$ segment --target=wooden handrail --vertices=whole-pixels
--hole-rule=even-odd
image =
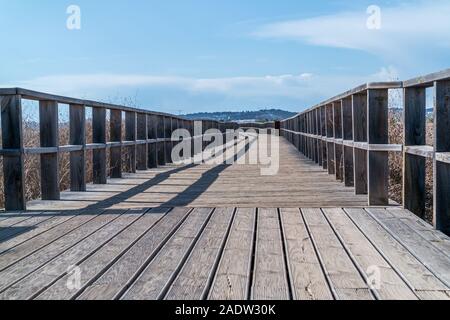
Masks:
[[[65,152],[70,154],[70,190],[75,191],[86,192],[86,150],[93,150],[93,183],[98,184],[106,184],[108,175],[114,178],[122,178],[122,151],[126,148],[130,173],[170,163],[172,150],[177,141],[172,140],[172,133],[177,129],[185,129],[190,131],[192,143],[203,141],[208,129],[217,128],[225,135],[227,130],[240,128],[239,123],[229,122],[225,123],[206,119],[192,120],[170,114],[88,100],[60,96],[18,88],[0,89],[1,118],[3,143],[0,154],[3,158],[3,167],[5,190],[5,209],[9,211],[26,210],[24,170],[24,155],[29,154],[39,154],[41,159],[41,190],[43,200],[60,200],[58,161],[61,153]],[[22,99],[39,101],[40,135],[40,147],[32,148],[25,148],[22,133]],[[58,104],[68,104],[70,129],[69,145],[58,146]],[[86,107],[92,108],[92,143],[86,143]],[[194,132],[194,122],[202,122],[203,132]],[[110,110],[109,128],[106,128],[106,110]],[[106,168],[107,160],[107,149],[109,149],[110,168]],[[125,120],[125,140],[122,136],[122,124]],[[110,131],[110,141],[107,141],[106,129]],[[204,143],[202,151],[208,145]],[[192,158],[195,151],[192,147]]]
[[[403,206],[422,218],[425,218],[425,161],[427,157],[434,160],[433,178],[434,182],[434,224],[436,228],[450,235],[450,73],[450,69],[401,82],[368,83],[331,98],[302,112],[291,118],[281,121],[281,134],[298,148],[306,156],[320,165],[330,173],[336,175],[336,179],[344,182],[348,187],[355,187],[355,194],[368,194],[368,205],[389,205],[388,187],[389,183],[389,152],[403,152]],[[388,129],[388,89],[404,89],[404,145],[389,144]],[[426,98],[425,91],[426,87],[434,87],[434,147],[426,146]]]

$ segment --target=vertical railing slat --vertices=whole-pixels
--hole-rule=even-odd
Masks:
[[[409,154],[404,151],[403,158],[403,203],[404,207],[414,213],[418,216],[424,218],[425,216],[425,200],[426,202],[425,192],[426,158],[416,155]],[[404,93],[404,146],[418,146],[426,144],[426,88],[422,87],[413,87],[411,88],[405,88]]]
[[[70,120],[70,134],[69,143],[72,145],[81,146],[82,150],[70,152],[70,179],[71,191],[78,192],[82,192],[86,191],[86,152],[85,148],[86,144],[86,128],[85,105],[75,105],[73,104],[69,106]]]
[[[106,144],[106,114],[106,109],[102,108],[98,108],[94,107],[92,110],[92,136],[94,144]],[[93,150],[93,184],[107,184],[107,172],[106,151],[106,145],[105,147],[96,149]]]
[[[1,111],[2,137],[2,145],[3,149],[16,149],[19,153],[12,155],[3,155],[3,162],[4,190],[5,204],[5,210],[12,211],[26,210],[25,188],[24,169],[23,141],[22,126],[22,105],[21,101],[22,97],[19,95],[9,95],[0,97]]]
[[[39,101],[39,108],[40,130],[40,146],[45,148],[48,147],[58,147],[59,143],[58,114],[58,103],[55,101]],[[59,165],[58,161],[59,157],[58,150],[57,152],[42,154],[40,155],[41,165],[41,196],[42,200],[60,200],[59,175]]]

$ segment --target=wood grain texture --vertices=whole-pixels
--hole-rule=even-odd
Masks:
[[[126,290],[131,281],[135,276],[140,274],[147,263],[151,261],[165,243],[177,229],[189,212],[187,208],[175,208],[161,221],[138,241],[105,272],[94,282],[85,289],[85,290],[77,299],[83,300],[94,299],[113,299],[122,295],[124,290]]]
[[[162,247],[160,251],[121,298],[124,300],[152,300],[161,299],[164,297],[169,285],[177,274],[196,243],[204,227],[208,222],[211,215],[212,209],[203,208],[194,210],[167,243]]]
[[[355,299],[370,300],[374,299],[366,282],[359,273],[352,261],[334,233],[332,229],[323,215],[320,209],[302,209],[303,216],[313,241],[321,258],[321,262],[330,282],[336,299],[345,300],[353,300]]]
[[[289,284],[287,278],[282,241],[282,236],[280,230],[280,225],[277,209],[260,209],[258,212],[255,260],[254,276],[253,281],[251,295],[252,299],[257,300],[286,300],[290,299],[289,292]]]
[[[252,254],[254,243],[253,243],[255,231],[256,209],[250,208],[238,208],[231,229],[230,234],[226,243],[223,254],[218,267],[215,278],[212,284],[210,291],[209,299],[214,300],[247,300],[250,294],[250,281]]]
[[[215,210],[214,214],[199,239],[183,267],[171,286],[165,297],[166,300],[202,300],[206,298],[208,294],[210,285],[216,272],[216,268],[222,253],[228,232],[229,228],[232,224],[235,210],[232,208],[221,208]]]
[[[286,246],[288,268],[290,275],[291,286],[293,289],[293,299],[298,300],[332,300],[333,296],[329,288],[318,258],[316,254],[309,235],[305,226],[299,209],[280,209],[282,225],[284,232],[284,239]]]

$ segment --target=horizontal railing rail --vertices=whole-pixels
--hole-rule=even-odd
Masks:
[[[0,151],[3,161],[5,209],[9,211],[26,210],[24,167],[24,156],[31,154],[40,156],[41,200],[60,200],[59,173],[58,165],[60,153],[70,153],[70,191],[86,192],[86,151],[92,150],[93,184],[106,184],[108,176],[114,178],[122,178],[123,150],[127,149],[129,171],[144,170],[171,163],[172,149],[179,140],[173,139],[171,134],[178,129],[187,129],[190,135],[193,145],[198,141],[204,150],[208,143],[204,139],[209,129],[218,129],[225,135],[227,130],[236,130],[242,126],[234,122],[222,122],[211,120],[191,120],[175,115],[118,105],[54,95],[18,88],[0,89],[2,147]],[[39,133],[40,147],[24,148],[22,112],[22,103],[23,99],[39,101]],[[58,112],[59,104],[69,105],[69,145],[59,145],[59,125]],[[92,142],[87,144],[86,121],[86,108],[92,108]],[[194,122],[201,122],[202,131],[197,133],[194,128]],[[109,110],[109,121],[107,121],[107,110]],[[107,130],[109,130],[109,141],[107,141]],[[193,147],[191,157],[196,154]],[[107,169],[108,160],[111,165]]]
[[[299,151],[335,176],[347,186],[355,188],[355,194],[368,194],[368,205],[389,205],[389,152],[403,152],[403,206],[420,217],[425,218],[426,201],[425,178],[426,157],[434,161],[433,176],[433,222],[436,228],[450,235],[450,69],[439,72],[402,82],[390,82],[368,83],[329,99],[279,123],[281,135],[295,145]],[[389,89],[400,89],[404,91],[403,111],[404,133],[404,144],[389,144],[388,119],[389,100],[388,95]],[[434,111],[433,116],[434,136],[433,147],[426,145],[426,90],[430,87],[434,87]]]

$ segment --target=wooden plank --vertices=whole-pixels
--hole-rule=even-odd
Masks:
[[[228,239],[225,246],[224,251],[217,270],[216,275],[211,287],[209,297],[210,300],[248,300],[250,293],[250,282],[251,266],[253,247],[253,243],[255,231],[256,209],[250,208],[239,208],[236,213]]]
[[[368,144],[389,144],[388,125],[388,89],[372,89],[367,92],[368,103],[367,107],[368,111],[367,121],[368,139]],[[369,205],[389,205],[389,165],[388,161],[389,157],[388,152],[382,151],[369,151],[368,158],[368,201]]]
[[[211,283],[215,274],[224,245],[234,217],[235,208],[222,208],[215,210],[214,214],[199,239],[186,262],[177,277],[172,284],[165,297],[166,300],[203,300],[207,298]]]
[[[447,270],[450,270],[450,259],[434,246],[430,243],[426,241],[416,233],[408,226],[403,222],[398,219],[389,218],[386,213],[386,209],[368,208],[365,210],[384,227],[396,240],[400,242],[437,277],[449,287],[450,283],[450,275]]]
[[[76,298],[80,300],[110,300],[120,297],[134,280],[153,259],[162,247],[171,237],[189,214],[190,210],[186,208],[175,208],[165,217],[150,230],[123,255],[105,272],[94,282],[87,287],[81,295]]]
[[[55,258],[15,284],[11,286],[0,294],[0,300],[6,299],[11,300],[17,300],[32,299],[38,295],[43,289],[50,286],[70,270],[72,266],[78,265],[92,255],[100,248],[140,218],[146,210],[133,210],[120,216],[108,224],[99,229],[95,232]]]
[[[54,228],[68,220],[69,220],[76,216],[76,214],[72,215],[67,214],[63,215],[49,216],[50,218],[41,223],[39,223],[38,227],[16,236],[14,238],[4,241],[0,242],[0,254],[7,251],[28,241],[33,239],[42,234],[53,228]],[[47,214],[42,214],[45,216]],[[29,220],[33,218],[27,219]]]
[[[125,112],[125,141],[136,141],[136,113],[132,112]],[[132,145],[127,147],[127,154],[126,161],[129,168],[129,172],[136,173],[136,145]]]
[[[212,214],[212,209],[205,208],[203,209],[195,209],[168,242],[164,246],[156,256],[134,282],[129,289],[121,298],[123,300],[159,300],[163,298],[168,289],[168,286],[174,279],[202,233]]]
[[[164,117],[164,128],[165,132],[164,137],[166,138],[165,147],[165,163],[168,164],[172,163],[172,154],[171,156],[172,150],[172,142],[167,139],[171,139],[172,135],[172,118],[170,117]]]
[[[148,146],[148,168],[156,168],[158,164],[157,157],[157,143],[149,143]],[[148,116],[147,120],[148,120],[147,126],[148,132],[148,139],[153,140],[158,138],[157,131],[157,117],[155,116]]]
[[[75,105],[71,104],[69,108],[70,118],[70,133],[69,144],[72,145],[82,146],[83,150],[70,152],[70,175],[71,191],[78,191],[82,192],[86,190],[85,166],[86,162],[85,156],[86,134],[86,130],[85,105]]]
[[[148,151],[148,144],[147,143],[136,146],[137,157],[137,170],[147,170],[147,165],[148,159],[147,161]],[[137,140],[147,140],[148,136],[147,121],[147,115],[142,113],[137,113]]]
[[[426,164],[426,159],[420,156],[404,153],[403,170],[403,203],[404,207],[414,213],[421,218],[425,218],[426,193],[425,192]]]
[[[70,272],[66,274],[36,297],[39,300],[66,300],[73,299],[114,263],[118,259],[124,254],[156,224],[167,213],[168,209],[154,209],[148,212],[141,218],[124,230],[91,256],[77,265],[81,270],[79,287],[70,287],[66,285],[72,276]]]
[[[405,146],[416,146],[425,145],[426,141],[426,92],[425,88],[404,88],[404,142]],[[408,209],[420,217],[424,217],[425,213],[425,159],[414,155],[408,154],[405,149],[403,167],[403,175],[404,179],[403,188],[403,202],[404,208]]]
[[[50,219],[52,217],[42,213],[37,213],[37,214],[12,225],[7,227],[0,226],[0,245],[6,241],[11,239],[18,235],[23,234],[31,230],[35,229],[37,225],[38,225],[46,220]]]
[[[98,108],[92,108],[92,139],[94,144],[106,144],[106,109]],[[93,152],[93,180],[94,184],[107,184],[106,152],[106,145],[104,148],[94,149]]]
[[[290,299],[289,286],[286,271],[279,217],[276,209],[258,209],[258,215],[255,257],[254,274],[251,293],[251,300],[286,300]]]
[[[450,236],[450,197],[448,196],[450,193],[450,164],[438,161],[435,158],[434,163],[434,200],[433,204],[434,214],[434,224],[437,229],[442,231]],[[435,96],[434,119],[434,145],[436,153],[450,152],[450,139],[449,135],[450,129],[450,80],[438,81],[435,84]]]
[[[0,271],[5,269],[8,267],[45,247],[61,238],[68,233],[70,233],[91,220],[97,217],[104,210],[100,210],[95,213],[93,211],[90,215],[86,214],[80,214],[55,228],[34,238],[33,241],[28,241],[14,247],[8,249],[0,254]]]
[[[284,241],[286,245],[287,261],[293,295],[293,300],[332,300],[333,296],[331,292],[321,266],[302,218],[299,209],[280,209],[281,218],[284,235]]]
[[[116,110],[110,110],[110,142],[117,142],[122,143],[122,111]],[[122,146],[120,145],[116,147],[111,147],[110,152],[110,174],[111,178],[122,178]]]
[[[377,296],[381,299],[386,300],[414,300],[418,298],[397,273],[359,229],[355,226],[342,209],[333,209],[323,209],[323,213],[348,252],[351,254],[351,258],[365,278],[366,283],[371,283],[372,290],[376,292]],[[373,283],[370,282],[371,276]]]
[[[40,250],[28,256],[4,269],[0,273],[0,292],[1,292],[38,269],[38,268],[54,259],[58,256],[74,246],[101,228],[119,217],[123,210],[111,210],[110,212],[101,214],[72,232],[65,235],[59,239],[49,244]]]
[[[158,145],[157,155],[158,157],[158,165],[163,167],[166,163],[165,154],[165,142],[159,142]],[[158,116],[157,129],[158,139],[163,139],[165,138],[164,117],[160,116]]]
[[[25,186],[22,149],[23,147],[22,120],[22,105],[21,101],[22,97],[19,95],[12,95],[8,96],[0,96],[1,116],[2,144],[3,149],[17,149],[21,151],[18,155],[3,155],[3,173],[5,208],[9,211],[17,211],[26,210]]]
[[[320,259],[336,299],[343,300],[372,300],[373,297],[366,282],[362,277],[345,250],[334,233],[332,229],[323,215],[320,209],[302,209],[302,214],[309,233],[318,253]]]
[[[60,200],[59,177],[58,149],[55,153],[41,154],[40,157],[41,196],[42,200]],[[39,101],[39,108],[40,130],[39,132],[40,140],[40,146],[44,148],[53,147],[58,147],[59,143],[58,116],[58,104],[54,101]]]
[[[370,216],[364,209],[352,208],[345,209],[347,214],[359,229],[366,235],[369,240],[385,258],[389,263],[396,270],[415,291],[418,296],[422,299],[428,299],[433,293],[434,299],[450,299],[448,288],[435,276],[411,253],[387,231]]]

